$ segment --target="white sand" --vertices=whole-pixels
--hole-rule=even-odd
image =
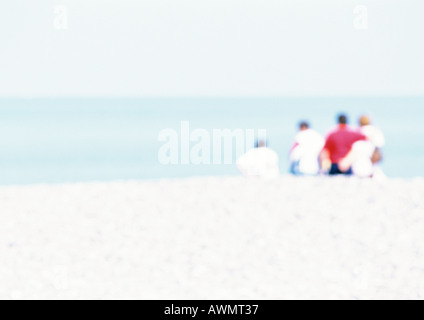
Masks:
[[[122,298],[163,299],[274,299],[297,298],[424,298],[424,179],[406,181],[394,180],[381,184],[366,180],[335,178],[286,178],[273,182],[263,182],[238,178],[217,178],[174,181],[98,183],[52,186],[0,187],[0,299],[39,298]]]

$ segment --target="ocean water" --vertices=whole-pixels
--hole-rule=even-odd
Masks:
[[[179,133],[182,121],[189,121],[191,130],[202,128],[212,133],[212,129],[266,129],[270,145],[280,156],[282,174],[289,172],[288,153],[297,130],[297,123],[304,119],[310,121],[314,128],[324,134],[334,126],[336,115],[340,112],[348,113],[354,125],[362,113],[371,114],[375,124],[383,130],[387,140],[382,167],[389,177],[408,178],[424,176],[424,97],[368,98],[225,98],[131,99],[0,99],[0,185],[9,185],[140,179],[180,178],[184,177],[239,174],[235,165],[161,165],[158,160],[158,151],[165,144],[157,139],[160,131],[169,128]]]

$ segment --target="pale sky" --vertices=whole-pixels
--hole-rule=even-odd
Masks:
[[[424,0],[416,0],[150,0],[13,0],[0,3],[0,97],[123,96],[291,96],[317,95],[424,95]],[[59,4],[67,7],[68,30],[55,29],[55,9]],[[368,10],[368,29],[355,29],[355,7],[365,5]]]

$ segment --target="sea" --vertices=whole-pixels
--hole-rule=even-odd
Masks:
[[[227,164],[184,163],[180,161],[167,164],[159,160],[160,151],[167,142],[159,139],[162,132],[175,132],[178,142],[179,160],[183,152],[180,145],[191,148],[197,145],[195,141],[184,141],[183,127],[189,124],[190,132],[200,129],[213,135],[214,130],[254,130],[255,134],[265,130],[269,146],[280,155],[281,174],[289,174],[288,154],[297,131],[298,122],[308,120],[313,128],[325,135],[335,126],[336,116],[340,113],[348,113],[352,126],[356,125],[359,117],[364,114],[370,115],[374,123],[384,132],[387,142],[383,152],[384,157],[381,167],[390,178],[407,178],[424,177],[424,97],[294,97],[289,98],[82,98],[0,99],[0,185],[54,184],[99,181],[170,179],[209,176],[233,176],[239,174],[234,161]]]

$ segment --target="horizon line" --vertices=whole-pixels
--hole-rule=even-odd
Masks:
[[[81,99],[102,99],[106,100],[129,99],[127,100],[158,99],[166,100],[177,99],[325,99],[331,99],[348,98],[352,99],[375,98],[424,98],[424,94],[405,94],[381,95],[377,94],[373,95],[354,95],[348,94],[346,95],[265,95],[261,96],[225,95],[220,96],[216,95],[215,96],[201,95],[186,95],[164,96],[155,95],[147,96],[115,95],[106,96],[88,95],[53,96],[3,96],[5,97],[0,96],[0,100],[47,100],[70,99],[80,100]]]

